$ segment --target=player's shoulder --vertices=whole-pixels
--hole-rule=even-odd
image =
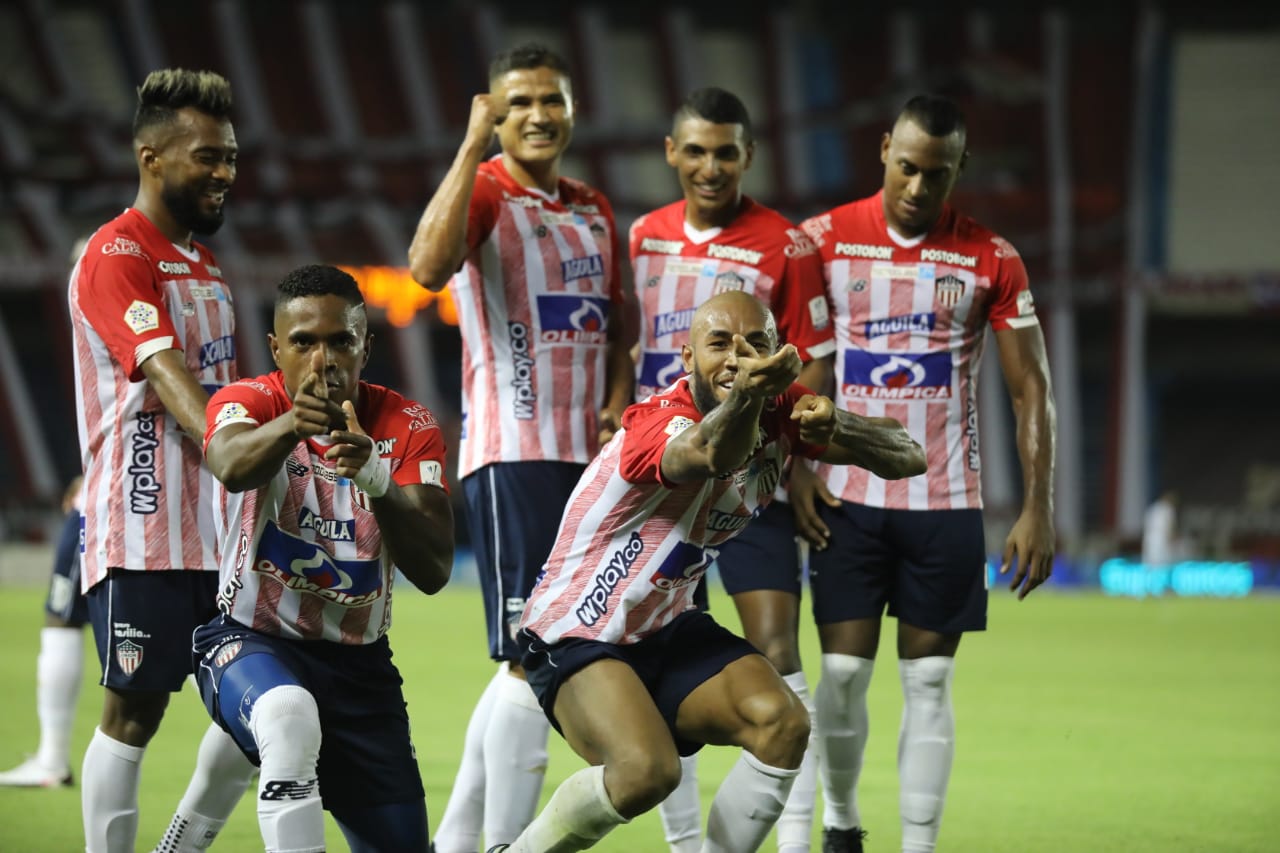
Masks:
[[[1014,245],[990,228],[969,215],[950,207],[948,211],[950,221],[946,234],[954,244],[956,250],[979,256],[985,259],[1001,260],[1020,257]]]
[[[701,419],[693,399],[687,376],[682,376],[675,383],[643,400],[628,407],[625,411],[622,419],[624,428],[646,422],[653,418],[666,415],[673,419],[681,417],[695,422]]]
[[[433,413],[423,405],[386,386],[360,381],[359,387],[361,419],[368,418],[370,423],[363,424],[367,430],[376,429],[383,433],[401,435],[440,429],[439,422]]]
[[[277,370],[270,373],[252,377],[241,378],[225,386],[215,393],[230,396],[257,398],[274,401],[286,406],[290,399],[284,383],[282,371]]]
[[[802,222],[800,228],[819,250],[829,247],[839,235],[858,225],[874,212],[873,204],[878,203],[879,195],[874,195],[866,198],[850,201],[810,217]]]
[[[682,239],[684,201],[680,200],[658,208],[642,215],[635,220],[631,229],[632,238]]]
[[[142,226],[141,216],[129,209],[101,226],[90,236],[85,245],[84,256],[86,260],[95,261],[105,258],[134,259],[150,261],[153,250],[151,237]]]
[[[603,192],[579,179],[561,176],[558,186],[561,204],[579,213],[589,215],[596,214],[612,215],[612,208]]]
[[[735,234],[741,231],[750,242],[758,245],[770,254],[781,251],[786,257],[796,257],[816,251],[816,244],[801,227],[776,210],[751,199],[743,199],[746,203],[741,213],[731,226]]]

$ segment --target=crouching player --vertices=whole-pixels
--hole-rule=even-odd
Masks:
[[[290,273],[278,286],[270,346],[278,371],[227,386],[210,399],[205,444],[209,468],[228,490],[221,503],[221,615],[195,633],[199,685],[209,712],[259,767],[258,820],[267,851],[319,851],[325,848],[322,808],[332,812],[353,850],[425,851],[428,837],[424,793],[410,738],[405,702],[385,634],[390,624],[391,587],[396,568],[428,595],[439,591],[449,579],[453,554],[453,525],[443,472],[446,445],[430,411],[387,388],[359,381],[371,344],[363,300],[354,279],[333,267],[308,266]]]
[[[584,474],[569,501],[551,556],[526,608],[519,637],[528,679],[549,718],[573,749],[593,765],[566,779],[534,822],[510,846],[511,852],[587,849],[614,827],[660,803],[680,781],[680,758],[708,744],[741,746],[745,751],[720,788],[711,808],[704,851],[757,850],[780,813],[808,743],[808,712],[764,656],[693,606],[693,590],[721,544],[742,529],[770,499],[790,454],[867,467],[886,479],[924,472],[924,453],[896,420],[851,415],[794,383],[802,365],[794,345],[778,349],[775,320],[761,302],[744,292],[730,291],[711,298],[696,311],[682,357],[687,376],[624,413],[623,427]]]

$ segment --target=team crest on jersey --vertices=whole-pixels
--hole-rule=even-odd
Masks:
[[[947,308],[955,308],[963,298],[965,290],[965,283],[955,275],[946,275],[937,279],[935,285],[935,297],[938,303]]]
[[[121,236],[116,236],[113,241],[102,244],[102,254],[110,256],[111,255],[126,254],[144,258],[148,258],[146,254],[139,243]]]
[[[134,300],[124,314],[124,321],[135,334],[142,334],[159,328],[159,313],[157,307],[153,304],[139,300]]]
[[[217,667],[224,667],[238,655],[242,648],[242,641],[238,640],[225,643],[219,647],[214,657],[214,665]]]
[[[124,674],[131,677],[140,666],[143,659],[143,647],[129,640],[125,640],[116,645],[116,657],[118,665]]]
[[[732,271],[727,271],[719,274],[715,277],[713,287],[715,293],[736,290],[740,291],[745,288],[745,279],[740,275]]]

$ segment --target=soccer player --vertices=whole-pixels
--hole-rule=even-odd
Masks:
[[[738,97],[720,88],[704,88],[691,93],[676,111],[671,134],[665,140],[667,163],[676,170],[684,198],[638,219],[630,231],[630,249],[641,319],[637,396],[640,400],[667,387],[682,371],[681,351],[696,307],[716,293],[735,289],[754,295],[774,311],[781,340],[795,345],[804,365],[798,382],[818,390],[828,386],[835,345],[820,268],[811,240],[782,216],[741,193],[740,183],[755,154],[749,112]],[[751,526],[721,548],[717,566],[727,591],[732,595],[748,641],[763,652],[811,713],[812,708],[799,654],[798,633],[801,570],[794,519],[788,506],[780,501],[769,504]],[[696,777],[696,756],[682,759],[681,784],[659,808],[667,841],[673,853],[698,851],[701,814]],[[809,750],[778,825],[779,851],[808,851],[816,786],[814,752]]]
[[[200,691],[214,719],[261,769],[258,791],[259,824],[267,851],[324,851],[324,808],[332,812],[353,850],[425,851],[428,843],[427,812],[400,681],[385,634],[391,622],[392,585],[397,567],[420,590],[433,595],[449,580],[453,555],[453,523],[444,474],[445,444],[433,413],[391,390],[359,380],[371,350],[364,302],[354,278],[333,267],[314,265],[294,270],[278,285],[270,347],[278,371],[224,387],[208,402],[207,464],[228,491],[214,511],[222,519],[220,615],[195,633]]]
[[[632,360],[622,334],[619,262],[614,216],[605,196],[585,184],[560,176],[560,162],[572,134],[575,109],[569,72],[563,58],[535,43],[496,56],[489,69],[490,92],[474,96],[466,135],[451,167],[424,212],[409,251],[412,275],[433,292],[449,284],[458,307],[463,347],[463,424],[458,469],[467,505],[467,524],[480,573],[491,657],[502,664],[477,703],[468,726],[461,765],[435,839],[437,853],[474,853],[482,827],[487,845],[512,840],[534,815],[545,772],[548,725],[525,681],[514,639],[515,627],[537,575],[549,552],[563,507],[588,462],[618,426],[632,391]],[[484,160],[496,130],[501,153]]]
[[[73,782],[70,760],[70,742],[83,666],[83,646],[82,629],[89,621],[87,603],[80,589],[80,559],[79,548],[82,477],[76,476],[67,487],[62,502],[65,519],[56,548],[45,606],[46,618],[41,633],[41,647],[37,662],[37,711],[40,724],[40,741],[37,753],[15,768],[0,774],[0,786],[25,787],[47,787],[70,786]]]
[[[138,818],[137,793],[144,748],[157,730],[172,692],[180,690],[193,665],[188,650],[191,631],[216,613],[217,565],[209,510],[216,488],[199,452],[209,391],[236,379],[231,295],[212,254],[191,235],[214,233],[222,223],[225,197],[235,179],[237,146],[230,118],[231,90],[225,79],[211,72],[170,69],[152,72],[139,89],[133,132],[140,187],[133,205],[93,234],[72,273],[69,292],[76,380],[76,405],[84,481],[82,579],[103,673],[104,701],[101,721],[86,751],[82,772],[82,802],[87,850],[133,850]],[[195,774],[163,850],[206,847],[246,788],[253,769],[226,736],[211,728],[199,750]]]
[[[950,687],[961,634],[986,628],[987,572],[981,512],[976,383],[987,324],[994,329],[1004,376],[1013,401],[1024,484],[1023,509],[1004,545],[1002,574],[1017,563],[1011,586],[1021,599],[1049,577],[1055,544],[1052,511],[1054,412],[1044,345],[1023,263],[1011,244],[946,203],[967,159],[965,123],[959,108],[949,99],[925,94],[909,101],[882,142],[883,188],[873,196],[840,207],[803,223],[822,259],[838,337],[836,405],[861,413],[899,419],[929,455],[929,476],[892,484],[859,469],[820,466],[819,501],[792,484],[801,530],[817,544],[810,563],[814,608],[823,653],[821,678],[816,695],[825,805],[824,851],[861,850],[862,822],[855,795],[868,729],[866,698],[885,608],[898,619],[897,648],[905,706],[898,750],[903,851],[934,851],[954,752],[954,721]]]
[[[568,777],[527,830],[510,847],[510,851],[568,851],[589,848],[613,828],[661,802],[680,781],[679,755],[695,753],[703,744],[737,745],[745,750],[713,801],[703,850],[756,851],[779,815],[807,746],[810,715],[763,655],[693,605],[693,590],[721,544],[735,535],[770,501],[790,454],[870,466],[885,477],[909,476],[925,470],[924,454],[896,421],[851,416],[795,383],[802,364],[793,344],[779,348],[773,316],[759,300],[739,290],[714,296],[696,310],[681,362],[688,375],[625,412],[622,428],[583,475],[565,512],[553,551],[524,614],[520,639],[525,669],[548,717],[574,749],[592,765]]]

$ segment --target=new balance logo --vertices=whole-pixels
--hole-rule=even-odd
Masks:
[[[269,801],[292,800],[300,800],[309,797],[317,785],[317,778],[314,777],[308,780],[272,780],[265,782],[259,799]]]

